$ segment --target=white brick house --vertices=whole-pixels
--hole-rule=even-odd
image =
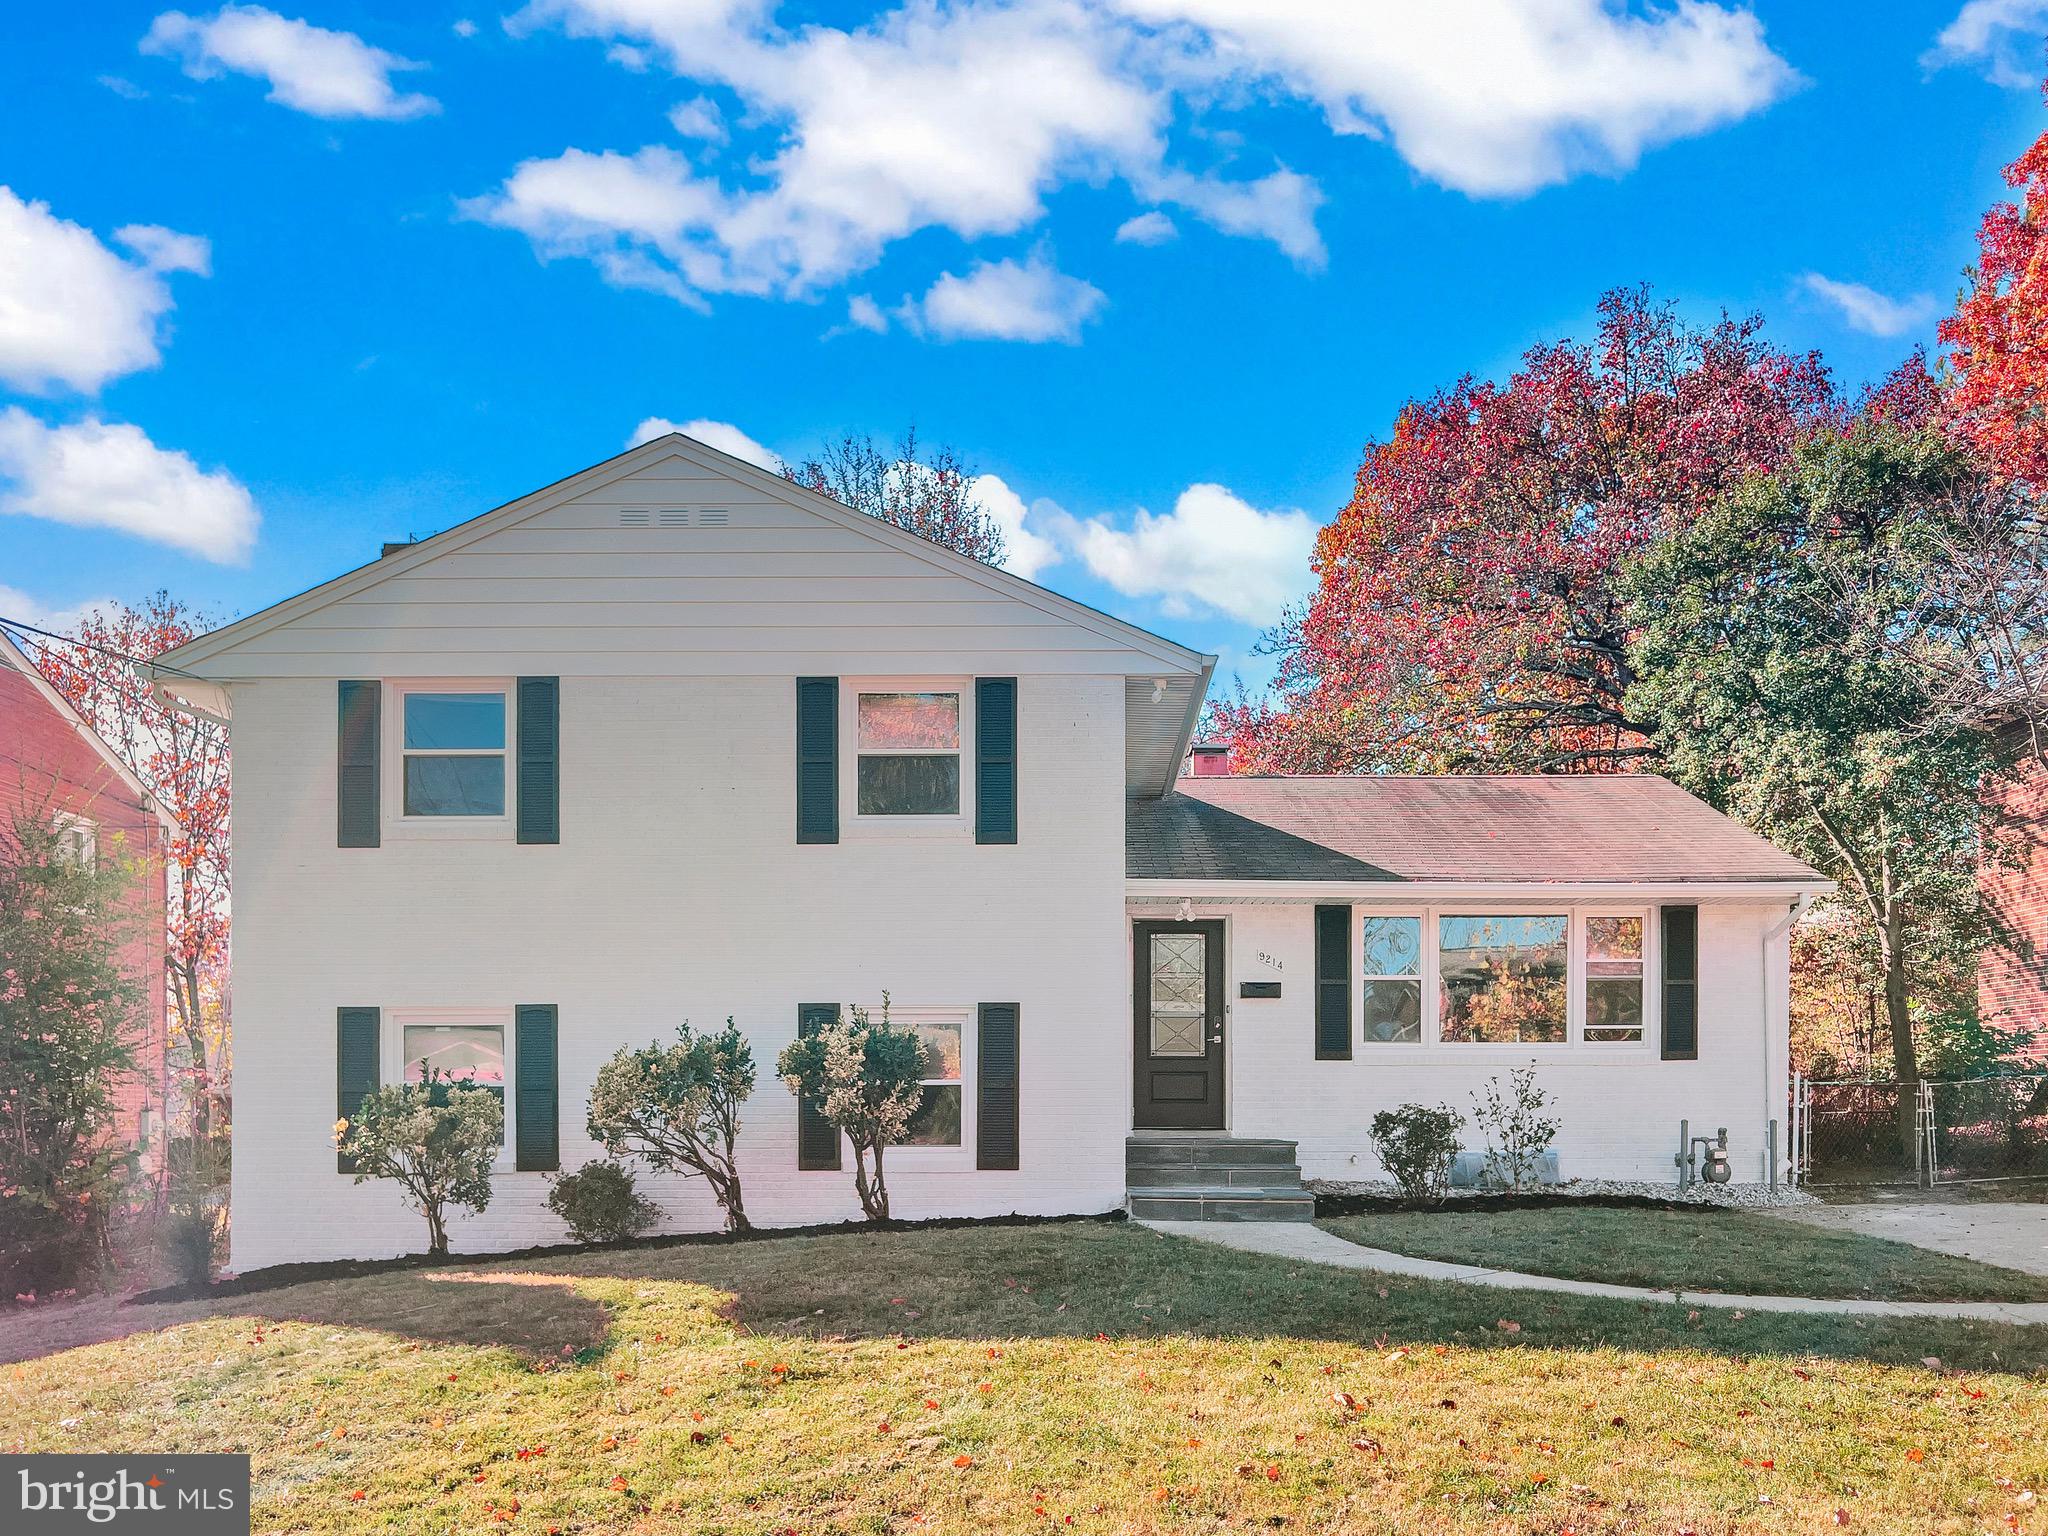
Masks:
[[[195,641],[168,657],[167,692],[233,720],[236,1067],[234,1266],[415,1250],[424,1227],[389,1188],[339,1172],[330,1131],[352,1094],[426,1054],[506,1084],[508,1143],[490,1209],[453,1229],[457,1249],[502,1249],[564,1238],[545,1201],[550,1172],[601,1154],[584,1136],[584,1101],[599,1064],[619,1047],[735,1017],[764,1069],[742,1135],[747,1211],[761,1227],[854,1218],[856,1199],[831,1137],[806,1136],[771,1064],[809,1009],[892,1000],[949,1048],[917,1145],[890,1152],[892,1203],[900,1216],[1101,1211],[1125,1201],[1127,1137],[1169,1128],[1299,1142],[1308,1175],[1369,1176],[1372,1111],[1408,1099],[1457,1103],[1487,1075],[1530,1059],[1563,1105],[1562,1174],[1669,1177],[1679,1118],[1729,1129],[1739,1177],[1761,1176],[1766,1120],[1783,1112],[1787,913],[1819,877],[1659,780],[1234,780],[1178,778],[1214,660],[902,533],[686,438],[661,438]],[[645,1178],[678,1229],[718,1224],[701,1184]]]

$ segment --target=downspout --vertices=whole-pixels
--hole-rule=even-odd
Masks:
[[[1768,988],[1770,975],[1769,958],[1770,949],[1812,904],[1814,897],[1811,891],[1802,891],[1793,902],[1785,916],[1763,933],[1760,943],[1760,975],[1765,988],[1766,1008],[1769,1008]],[[1763,1077],[1766,1093],[1762,1126],[1767,1128],[1778,1115],[1778,1107],[1773,1104],[1770,1089],[1772,1070],[1772,1034],[1768,1010],[1762,1039]],[[1787,988],[1785,1003],[1785,1017],[1788,1060],[1789,1053],[1790,975],[1788,958]],[[1764,1171],[1766,1182],[1770,1182],[1774,1170],[1767,1167]],[[1780,1145],[1780,1155],[1789,1153],[1789,1146]]]

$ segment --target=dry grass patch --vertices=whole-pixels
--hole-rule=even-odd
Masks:
[[[0,1371],[0,1450],[249,1450],[255,1459],[257,1528],[268,1531],[855,1532],[1336,1530],[1808,1532],[1841,1528],[1894,1531],[2048,1530],[2019,1491],[2048,1484],[2048,1414],[2036,1376],[2048,1362],[2042,1331],[1708,1314],[1410,1282],[1269,1260],[1113,1225],[838,1236],[594,1255],[543,1264],[400,1273],[241,1298],[212,1314]]]

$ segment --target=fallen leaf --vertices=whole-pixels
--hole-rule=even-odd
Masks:
[[[973,1464],[973,1456],[962,1452],[954,1458],[952,1464],[957,1469],[965,1469]]]
[[[1269,1464],[1265,1469],[1265,1477],[1270,1481],[1277,1482],[1281,1475],[1281,1468],[1276,1464]]]
[[[1924,1461],[1924,1452],[1921,1448],[1915,1447],[1907,1450],[1905,1456],[1906,1460],[1916,1464]]]
[[[1498,1331],[1511,1334],[1520,1333],[1521,1325],[1517,1322],[1505,1319],[1500,1319],[1495,1326]]]
[[[626,1479],[621,1475],[614,1477],[609,1485],[613,1491],[624,1492],[628,1490],[629,1485]]]

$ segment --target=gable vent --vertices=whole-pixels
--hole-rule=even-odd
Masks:
[[[665,527],[690,527],[691,515],[687,510],[661,510],[656,515],[657,525]]]
[[[619,525],[627,527],[644,527],[652,525],[652,513],[644,510],[627,510],[619,512]]]
[[[705,510],[699,514],[699,526],[708,527],[722,527],[728,525],[728,513],[723,510]]]

